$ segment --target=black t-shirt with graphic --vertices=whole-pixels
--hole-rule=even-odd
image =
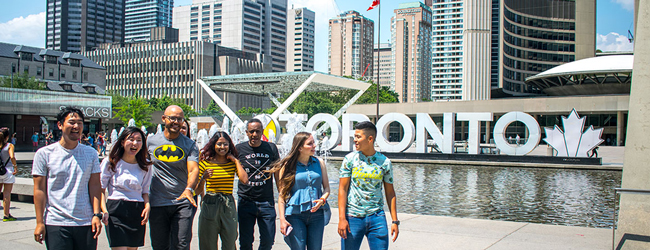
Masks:
[[[247,184],[238,183],[238,195],[243,198],[255,201],[274,201],[273,188],[273,179],[269,178],[270,174],[263,171],[269,170],[274,162],[279,159],[278,150],[276,144],[263,141],[259,147],[252,147],[246,142],[241,143],[236,146],[239,155],[238,158],[246,173],[247,171],[249,183]]]

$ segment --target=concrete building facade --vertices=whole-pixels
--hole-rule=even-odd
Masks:
[[[373,54],[374,53],[376,58],[375,63],[375,69],[372,80],[373,82],[377,82],[377,75],[379,75],[379,84],[382,86],[388,87],[392,90],[396,89],[393,81],[393,77],[394,67],[392,61],[392,48],[390,43],[380,43],[375,45]]]
[[[213,43],[201,41],[166,43],[159,41],[149,42],[121,44],[106,44],[102,49],[84,53],[87,57],[101,65],[107,69],[107,90],[125,96],[132,96],[136,94],[145,98],[168,96],[184,100],[195,109],[207,108],[211,99],[198,84],[196,80],[206,76],[249,73],[270,72],[270,64],[264,55],[257,54],[219,46]]]
[[[172,0],[126,0],[125,5],[125,41],[129,42],[133,41],[137,42],[144,41],[151,41],[151,36],[150,29],[156,27],[172,27],[172,12],[174,1]]]
[[[124,42],[124,13],[125,7],[124,0],[111,1],[95,0],[47,0],[46,17],[46,48],[66,52],[78,52],[87,51],[103,43]]]
[[[287,51],[286,56],[287,72],[302,71],[314,71],[314,59],[315,37],[315,12],[312,11],[306,8],[297,8],[288,10],[287,25]]]
[[[425,101],[431,98],[432,64],[432,13],[429,7],[420,2],[400,4],[395,11],[395,16],[391,18],[392,48],[392,58],[395,71],[392,80],[395,92],[399,95],[399,101],[411,103]]]
[[[373,65],[374,27],[374,22],[363,16],[358,12],[352,10],[343,13],[329,20],[329,30],[328,73],[334,75],[359,77],[363,75],[368,77],[372,76],[374,71]]]
[[[596,0],[577,1],[567,0],[550,1],[546,0],[525,1],[509,0],[501,0],[501,4],[499,55],[499,82],[497,87],[498,93],[493,91],[492,95],[520,95],[541,93],[539,89],[525,84],[525,79],[559,65],[581,59],[595,56],[595,38]]]
[[[173,11],[173,27],[179,29],[179,41],[211,41],[219,45],[253,53],[262,54],[271,59],[273,72],[282,72],[286,70],[287,0],[257,0],[253,1],[245,0],[228,1],[222,0],[193,0],[191,5],[175,7]]]
[[[490,47],[491,41],[491,0],[478,0],[474,1],[468,1],[464,3],[463,10],[464,19],[463,26],[462,56],[463,54],[462,69],[462,87],[461,92],[462,100],[485,100],[490,99],[491,88],[490,81],[491,74],[490,69],[491,65],[490,56],[491,51]]]

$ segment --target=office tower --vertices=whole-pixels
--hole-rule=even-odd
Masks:
[[[500,4],[502,9],[500,29],[500,64],[499,71],[500,77],[497,92],[499,96],[506,96],[541,93],[540,90],[525,84],[525,79],[559,65],[595,55],[595,30],[596,0],[537,0],[533,1],[501,0]]]
[[[271,72],[270,64],[263,55],[219,46],[211,42],[197,41],[164,43],[164,41],[116,44],[105,44],[99,49],[84,53],[85,56],[106,68],[106,89],[122,96],[132,96],[137,93],[140,97],[149,98],[167,96],[184,100],[189,105],[195,109],[206,108],[212,100],[198,84],[197,79],[208,76],[235,74]]]
[[[392,72],[394,72],[394,68],[392,62],[392,49],[390,43],[382,43],[378,44],[375,44],[374,50],[373,52],[376,58],[375,63],[375,69],[372,80],[373,82],[377,82],[377,75],[379,75],[379,84],[382,86],[388,87],[393,90],[395,89],[394,83],[392,80]]]
[[[296,8],[288,11],[287,24],[287,50],[286,55],[287,71],[314,71],[315,20],[315,13],[307,8]]]
[[[259,53],[271,58],[273,71],[282,72],[286,71],[287,0],[205,0],[193,0],[191,5],[175,7],[173,11],[173,27],[179,29],[179,41],[209,40],[219,45],[253,53]]]
[[[395,16],[391,18],[391,26],[393,63],[395,70],[393,78],[395,92],[399,95],[399,101],[412,103],[429,100],[431,96],[432,34],[432,13],[430,8],[421,2],[401,3],[395,11]]]
[[[329,20],[329,40],[328,63],[328,73],[335,75],[359,77],[363,75],[369,77],[373,75],[373,58],[374,34],[374,22],[355,11],[351,10],[343,13]]]
[[[451,0],[449,1],[437,1],[432,4],[431,9],[433,17],[432,28],[433,52],[432,56],[431,93],[430,99],[435,100],[443,99],[450,100],[459,100],[462,98],[463,58],[463,0]]]
[[[156,27],[171,27],[172,21],[172,10],[174,2],[173,0],[126,0],[125,7],[125,41],[129,42],[138,41],[149,41],[151,37],[150,34],[150,29]]]
[[[124,38],[124,0],[105,1],[101,0],[47,0],[46,35],[46,48],[56,50],[67,52],[78,52],[91,50],[102,43],[123,42]]]
[[[490,81],[491,72],[490,71],[491,63],[490,59],[491,29],[492,24],[491,19],[491,0],[475,0],[465,2],[463,8],[463,14],[464,18],[463,29],[462,53],[463,57],[461,75],[462,73],[462,100],[489,100],[491,88]]]

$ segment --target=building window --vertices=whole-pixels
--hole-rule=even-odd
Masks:
[[[28,74],[29,72],[29,67],[30,66],[26,65],[24,67],[24,73]]]
[[[88,72],[84,72],[84,76],[82,77],[84,77],[84,81],[88,81]]]
[[[32,61],[33,56],[32,55],[31,53],[21,52],[20,53],[21,60]]]
[[[80,60],[74,59],[69,59],[69,62],[71,66],[75,67],[79,67],[80,65]]]
[[[52,77],[54,76],[54,69],[53,68],[49,68],[49,76]]]
[[[61,78],[65,78],[66,74],[66,73],[65,69],[61,69],[60,74]]]
[[[16,65],[17,64],[13,63],[11,65],[11,71],[12,73],[16,73]]]
[[[62,89],[65,91],[73,91],[72,89],[72,85],[68,84],[61,84]]]
[[[72,79],[76,80],[77,78],[77,71],[73,71],[72,74]]]
[[[55,56],[48,56],[50,55],[46,56],[47,63],[52,64],[57,64],[57,57]]]
[[[42,67],[37,67],[37,75],[40,76],[42,75]]]

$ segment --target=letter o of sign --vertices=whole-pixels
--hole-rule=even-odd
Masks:
[[[415,138],[415,127],[411,119],[407,116],[403,114],[399,113],[388,113],[381,117],[375,126],[378,128],[376,141],[379,147],[383,150],[390,152],[402,152],[408,148],[413,142]],[[394,121],[398,122],[404,130],[404,136],[399,143],[394,145],[389,143],[386,137],[390,123]]]
[[[504,153],[510,155],[525,155],[531,152],[538,144],[541,137],[539,124],[537,122],[533,117],[525,113],[516,111],[507,113],[498,119],[493,129],[495,143],[497,148]],[[528,140],[524,145],[518,146],[508,143],[505,136],[507,127],[514,121],[519,121],[523,123],[529,131]]]
[[[331,136],[326,144],[320,146],[325,149],[330,150],[337,146],[341,140],[341,125],[336,117],[330,114],[323,113],[319,113],[311,117],[308,122],[306,126],[306,131],[314,131],[318,130],[316,126],[322,122],[326,122],[330,126],[331,130]]]

